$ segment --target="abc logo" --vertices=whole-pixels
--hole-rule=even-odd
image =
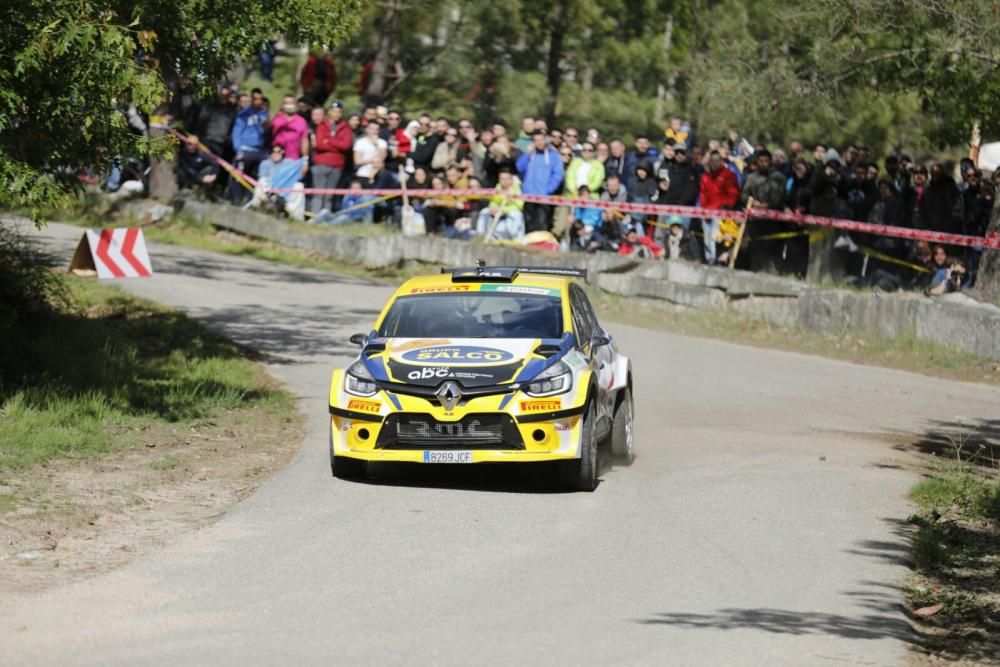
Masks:
[[[413,380],[439,378],[443,378],[447,377],[451,374],[451,370],[448,368],[431,368],[425,367],[418,370],[411,371],[408,375],[408,379]]]

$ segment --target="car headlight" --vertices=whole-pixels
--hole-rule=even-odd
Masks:
[[[346,374],[345,388],[348,393],[359,396],[368,397],[373,396],[378,390],[373,377],[362,360],[358,360],[348,367]]]
[[[532,396],[548,396],[560,394],[568,391],[572,386],[572,371],[566,364],[560,361],[550,367],[535,377],[525,388],[526,393]]]

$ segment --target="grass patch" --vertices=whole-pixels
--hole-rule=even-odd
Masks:
[[[925,477],[912,488],[910,496],[920,509],[909,521],[915,528],[911,545],[913,572],[906,590],[907,603],[911,611],[942,605],[940,611],[925,619],[916,620],[925,652],[950,660],[977,660],[1000,655],[1000,465],[995,461],[981,461],[985,446],[969,447],[967,435],[954,436],[951,455],[947,459],[934,458]]]
[[[295,411],[290,398],[267,376],[248,351],[213,334],[182,314],[129,295],[117,288],[92,281],[66,278],[63,283],[67,298],[26,328],[3,341],[0,363],[5,381],[0,393],[0,471],[22,469],[59,458],[85,458],[134,446],[141,440],[136,434],[159,423],[183,425],[227,411],[264,409],[279,414]]]

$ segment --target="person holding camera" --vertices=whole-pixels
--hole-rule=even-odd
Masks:
[[[927,293],[935,296],[954,292],[958,292],[968,287],[968,279],[967,268],[964,261],[958,258],[953,257],[949,257],[945,266],[938,270],[935,274]]]

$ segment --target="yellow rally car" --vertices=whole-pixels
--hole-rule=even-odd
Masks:
[[[590,492],[598,482],[598,445],[605,442],[616,459],[630,464],[634,457],[632,377],[629,359],[620,353],[612,337],[599,324],[585,292],[574,279],[587,277],[584,270],[530,267],[486,267],[481,265],[412,279],[403,284],[385,306],[370,333],[351,336],[351,341],[363,347],[357,359],[346,368],[333,371],[330,393],[331,434],[330,441],[331,467],[335,477],[364,477],[368,461],[467,464],[489,462],[526,463],[559,460],[566,485]]]

